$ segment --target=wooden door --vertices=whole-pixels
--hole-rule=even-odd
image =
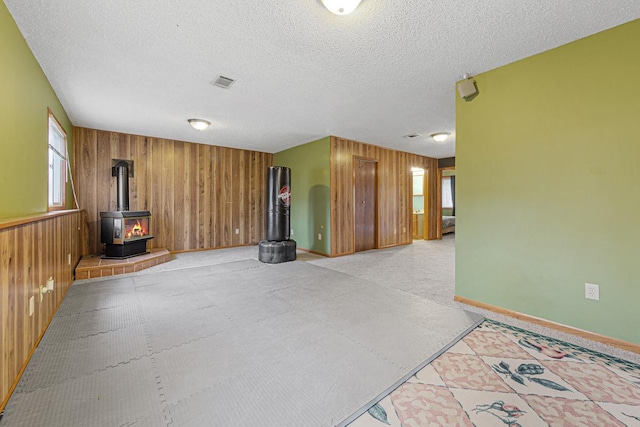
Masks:
[[[375,161],[363,159],[355,159],[354,166],[355,173],[354,182],[354,205],[355,251],[362,251],[377,248],[376,239],[376,230],[377,194],[376,190],[377,174],[377,164]]]

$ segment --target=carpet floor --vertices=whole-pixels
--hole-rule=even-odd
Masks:
[[[241,282],[255,266],[257,247],[244,247],[176,255],[173,261],[123,278],[76,282],[55,319],[61,326],[46,354],[37,349],[15,395],[24,394],[15,405],[12,398],[0,425],[11,425],[288,425],[281,417],[292,409],[276,396],[313,389],[321,373],[314,364],[293,365],[297,383],[288,382],[271,392],[259,383],[235,382],[222,389],[203,384],[197,365],[224,362],[222,377],[240,373],[256,380],[263,374],[262,368],[235,372],[229,355],[219,360],[204,353],[190,358],[191,343],[203,348],[220,333],[215,322],[235,317],[251,339],[267,341],[275,335],[289,336],[299,332],[310,341],[314,341],[294,316],[284,329],[274,330],[270,320],[253,309],[261,301],[250,297],[237,311],[211,316],[210,292],[201,273],[208,270],[231,286]],[[288,304],[318,299],[329,312],[321,321],[331,326],[337,314],[373,317],[369,299],[382,303],[393,289],[405,297],[418,297],[420,311],[426,309],[425,302],[475,312],[488,318],[481,325],[393,390],[389,390],[345,420],[334,414],[325,426],[352,421],[350,427],[419,426],[556,426],[640,426],[640,355],[454,302],[455,236],[447,234],[442,241],[415,241],[413,245],[359,253],[348,257],[330,258],[299,252],[298,260],[319,268],[328,279],[333,271],[356,288],[364,283],[377,291],[367,293],[339,311],[327,303],[333,291],[338,299],[347,293],[335,288],[324,295],[319,287],[305,286],[289,289],[279,295]],[[402,346],[403,329],[377,324],[367,327],[369,341],[374,342],[390,340],[387,346]],[[367,383],[379,374],[376,368],[363,373],[353,373],[328,394],[340,397],[351,392],[354,383]],[[188,277],[187,271],[200,272],[192,276],[194,290],[206,292],[201,299],[170,289]],[[73,348],[83,359],[56,356],[65,349],[55,344],[87,342],[86,348]],[[328,413],[327,395],[309,401],[311,414]],[[47,385],[47,381],[73,385],[82,395],[65,399],[63,386]],[[123,372],[115,392],[120,396],[115,400],[108,394],[116,368]],[[63,419],[92,419],[91,423],[59,424],[55,417],[62,412]],[[347,353],[344,364],[336,358],[328,370],[359,362]],[[217,411],[227,405],[239,416],[230,421]],[[252,423],[243,414],[258,407],[262,418]],[[195,319],[183,319],[184,307],[198,307]],[[108,346],[107,334],[117,331],[120,335],[118,345]],[[277,346],[300,355],[290,338]],[[310,317],[319,314],[303,304],[298,310]],[[108,324],[108,332],[94,332],[98,321]],[[297,419],[298,425],[315,426],[311,418]],[[402,314],[404,308],[391,305],[387,313]],[[147,319],[145,315],[148,304],[159,308]],[[194,327],[176,328],[176,317]],[[263,359],[270,359],[272,347],[265,345]],[[267,325],[260,334],[248,325]],[[158,275],[168,279],[164,285],[153,282]],[[346,340],[352,348],[367,341]],[[140,411],[140,399],[149,399],[144,411]],[[69,309],[70,319],[62,319],[62,309]],[[37,365],[50,372],[38,376]],[[269,302],[268,311],[283,309]],[[95,420],[95,414],[107,412],[103,418]],[[266,294],[278,296],[279,287]],[[165,377],[160,374],[164,368],[170,374]],[[111,294],[109,287],[121,290]]]

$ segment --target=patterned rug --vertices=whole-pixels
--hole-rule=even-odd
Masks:
[[[640,365],[491,320],[486,320],[480,326],[353,422],[349,427],[418,426],[508,426],[513,427],[538,426],[640,426]]]

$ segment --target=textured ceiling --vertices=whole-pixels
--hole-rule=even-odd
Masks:
[[[575,40],[640,17],[640,0],[490,0],[462,2],[454,0],[364,0],[351,16],[331,15],[317,0],[239,1],[235,0],[116,0],[102,1],[72,0],[4,0],[74,125],[268,152],[277,152],[330,134],[404,151],[440,158],[455,154],[455,83],[465,73],[477,74]],[[187,123],[187,118],[205,118],[214,124],[205,132],[194,131]],[[436,143],[426,136],[437,131],[450,131],[454,136],[446,143]],[[237,80],[228,90],[210,84],[219,74]],[[425,136],[408,140],[402,136],[417,132]]]

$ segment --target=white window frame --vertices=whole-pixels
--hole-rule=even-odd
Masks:
[[[443,176],[442,179],[442,186],[441,184],[442,192],[442,208],[446,208],[453,209],[453,202],[451,188],[451,176]]]
[[[48,210],[63,210],[66,206],[67,163],[67,135],[64,129],[52,112],[48,109],[48,136],[47,140],[48,144]]]

